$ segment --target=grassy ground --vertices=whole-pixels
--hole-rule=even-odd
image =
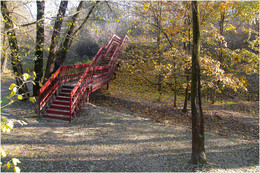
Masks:
[[[172,93],[163,93],[161,97],[161,101],[158,101],[159,94],[155,88],[150,88],[143,85],[134,85],[139,82],[130,75],[128,76],[119,74],[109,85],[109,90],[102,89],[93,95],[96,95],[92,101],[97,104],[109,107],[111,107],[116,110],[132,113],[134,115],[148,118],[161,123],[183,124],[181,125],[191,126],[191,112],[189,104],[188,107],[188,113],[183,113],[182,111],[184,99],[181,95],[177,97],[177,107],[174,107],[174,97]],[[236,135],[238,138],[255,139],[259,139],[259,102],[235,101],[229,101],[217,102],[213,105],[205,101],[203,104],[203,108],[205,117],[205,127],[207,132],[218,134],[224,136]]]

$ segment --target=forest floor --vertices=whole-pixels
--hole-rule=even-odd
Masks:
[[[3,149],[7,152],[7,157],[1,159],[4,164],[14,157],[21,161],[19,166],[23,172],[60,172],[125,171],[147,171],[158,172],[168,171],[175,172],[198,171],[229,172],[233,171],[244,172],[259,172],[259,106],[257,102],[243,102],[211,105],[207,103],[203,105],[206,121],[206,131],[205,142],[208,164],[195,168],[188,162],[191,155],[191,116],[189,110],[185,115],[181,111],[181,107],[174,108],[171,104],[152,102],[134,97],[120,97],[102,89],[90,95],[90,104],[86,104],[80,113],[80,117],[71,123],[65,121],[48,119],[41,121],[36,120],[35,105],[29,101],[16,102],[5,108],[1,116],[9,119],[26,121],[28,125],[15,124],[15,128],[9,134],[2,134],[1,140]],[[13,81],[6,78],[1,78],[1,97],[9,95],[8,87]]]

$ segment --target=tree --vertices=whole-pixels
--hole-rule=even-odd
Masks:
[[[55,64],[56,58],[57,60],[56,54],[57,52],[60,35],[60,31],[61,31],[62,24],[65,14],[68,3],[68,1],[61,1],[57,16],[57,18],[56,18],[53,30],[53,32],[51,40],[50,50],[49,54],[46,68],[45,73],[44,81],[46,81],[54,72]]]
[[[34,69],[36,76],[34,81],[35,85],[33,87],[33,95],[36,96],[39,94],[40,85],[43,75],[43,57],[44,39],[44,17],[45,1],[37,1],[37,19],[36,38],[36,43],[35,62]]]
[[[8,47],[6,43],[6,34],[4,33],[2,33],[1,53],[2,62],[1,67],[1,72],[4,73],[6,72],[6,69],[8,57],[7,55]]]
[[[7,7],[6,1],[1,1],[1,9],[2,15],[4,19],[5,25],[5,30],[7,31],[7,35],[10,47],[11,53],[11,62],[15,76],[16,82],[19,87],[19,88],[18,92],[23,96],[23,100],[27,99],[29,98],[29,94],[28,89],[26,83],[24,86],[22,81],[23,77],[23,70],[21,62],[21,56],[19,53],[19,49],[18,42],[16,37],[15,30],[13,22],[11,18],[11,15]]]
[[[78,6],[77,9],[76,13],[72,16],[71,20],[67,25],[68,27],[66,32],[63,38],[56,56],[57,56],[57,60],[55,62],[55,67],[54,71],[55,71],[63,64],[65,60],[70,47],[71,47],[72,44],[74,39],[79,32],[87,22],[96,6],[99,4],[99,1],[98,1],[92,5],[87,15],[84,20],[78,28],[76,28],[76,23],[79,17],[79,15],[82,10],[85,6],[86,5],[86,1],[81,1]]]
[[[196,1],[192,1],[192,6],[193,38],[192,59],[192,73],[191,94],[191,98],[192,120],[192,153],[191,160],[193,164],[205,163],[206,161],[206,157],[204,143],[204,120],[201,102],[200,75],[200,66],[199,62],[200,48],[200,26],[198,2]]]

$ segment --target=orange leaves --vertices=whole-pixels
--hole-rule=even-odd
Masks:
[[[146,114],[149,114],[149,108],[146,108],[145,111]]]

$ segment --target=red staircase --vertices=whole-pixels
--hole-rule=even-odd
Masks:
[[[71,65],[67,65],[60,67],[48,81],[44,85],[40,90],[38,100],[39,116],[42,117],[62,119],[69,120],[77,118],[78,113],[86,101],[88,102],[90,93],[100,88],[106,84],[108,88],[108,84],[117,70],[118,57],[119,59],[122,55],[122,49],[129,38],[127,35],[123,40],[117,36],[115,34],[110,41],[107,46],[102,46],[90,64]]]

